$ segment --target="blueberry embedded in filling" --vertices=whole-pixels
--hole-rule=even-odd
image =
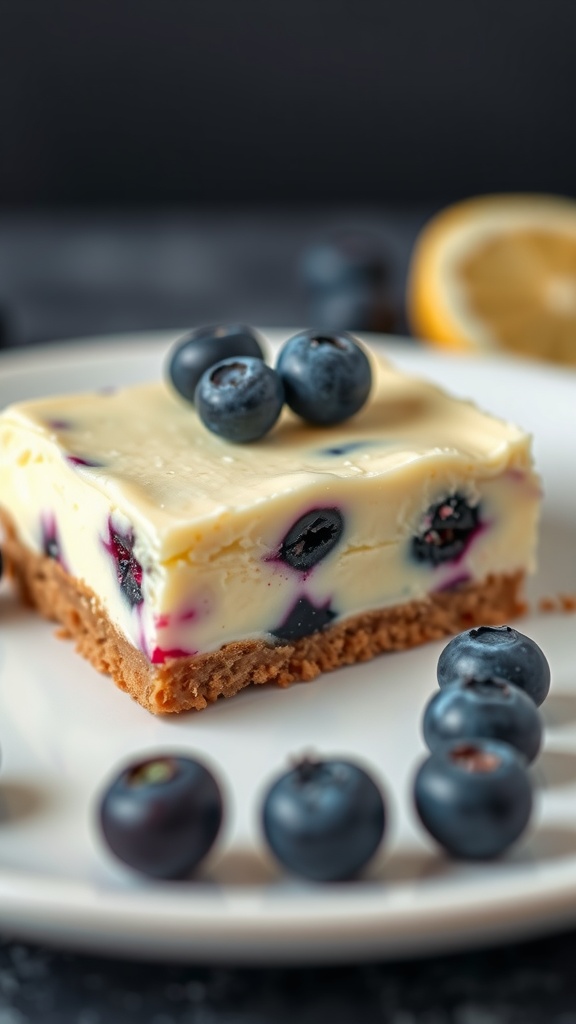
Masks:
[[[306,597],[301,597],[296,602],[283,623],[271,630],[272,635],[281,640],[290,641],[309,635],[320,630],[336,617],[337,612],[332,609],[329,603],[321,607],[314,606]]]
[[[350,454],[363,448],[370,447],[375,443],[372,441],[361,440],[359,441],[355,441],[343,443],[339,445],[327,447],[319,450],[319,454],[331,456],[341,456]]]
[[[300,571],[309,570],[326,556],[335,546],[341,538],[344,527],[344,520],[340,511],[335,508],[313,509],[302,517],[291,527],[282,541],[279,556],[280,560]]]
[[[134,534],[131,529],[124,534],[115,529],[109,519],[108,527],[109,531],[109,539],[104,546],[115,562],[117,579],[121,590],[131,607],[138,605],[144,600],[141,587],[143,574],[141,565],[133,555]]]
[[[480,505],[471,506],[462,495],[454,494],[428,509],[423,519],[420,531],[411,541],[411,555],[419,562],[427,563],[435,567],[446,562],[454,561],[461,557],[480,526]]]
[[[103,464],[94,460],[90,460],[80,456],[70,455],[65,456],[67,462],[72,465],[90,468],[101,468]]]
[[[56,418],[47,421],[47,425],[51,430],[58,431],[65,431],[71,429],[72,424],[70,420]]]
[[[57,528],[56,521],[53,515],[43,515],[41,522],[42,550],[44,555],[59,562],[61,561],[61,547]]]

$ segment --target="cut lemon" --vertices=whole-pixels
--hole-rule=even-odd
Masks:
[[[477,197],[444,209],[425,226],[415,244],[408,283],[407,310],[412,333],[419,337],[455,349],[474,351],[508,350],[520,354],[576,365],[576,201],[549,196],[506,195]]]

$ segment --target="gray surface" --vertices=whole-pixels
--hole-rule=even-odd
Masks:
[[[373,1024],[573,1024],[576,1020],[576,991],[573,967],[576,935],[572,933],[545,941],[459,956],[389,964],[368,964],[354,967],[253,970],[214,969],[121,962],[56,953],[19,944],[0,946],[0,1024],[295,1024]]]

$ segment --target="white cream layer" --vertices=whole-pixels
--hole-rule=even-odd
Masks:
[[[408,601],[463,579],[481,581],[489,574],[533,569],[540,487],[531,465],[530,438],[515,426],[496,419],[426,383],[403,375],[383,363],[373,361],[375,381],[370,401],[357,416],[335,428],[308,427],[286,410],[274,430],[260,442],[239,446],[222,440],[205,429],[193,409],[161,382],[112,392],[50,398],[11,406],[0,415],[0,502],[16,523],[22,542],[41,552],[46,522],[56,524],[62,564],[96,593],[111,620],[137,646],[158,662],[175,653],[207,651],[236,638],[269,636],[301,597],[339,617]],[[458,563],[431,567],[410,557],[410,538],[420,529],[426,509],[457,492],[480,506],[482,526]],[[346,523],[340,543],[317,565],[305,574],[276,560],[281,541],[296,520],[313,508],[339,508]],[[122,593],[109,549],[109,521],[117,531],[134,534],[134,556],[143,569],[143,602],[132,608]]]

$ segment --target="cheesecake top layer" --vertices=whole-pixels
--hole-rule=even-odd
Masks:
[[[29,435],[29,452],[21,452],[18,462],[36,457],[35,438],[57,448],[64,464],[81,475],[84,481],[124,507],[133,505],[161,532],[181,522],[216,517],[231,508],[237,511],[327,479],[368,478],[404,470],[424,459],[465,461],[470,472],[477,463],[484,475],[495,475],[508,466],[524,467],[530,462],[529,439],[518,427],[480,411],[473,403],[454,398],[428,382],[405,375],[379,360],[373,360],[374,387],[365,408],[344,424],[323,428],[307,425],[286,408],[274,429],[263,440],[243,445],[230,443],[207,431],[194,410],[162,381],[116,390],[34,400],[10,406],[0,416],[5,443],[13,428]]]

